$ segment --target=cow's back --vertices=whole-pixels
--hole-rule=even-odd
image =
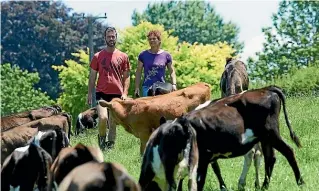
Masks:
[[[1,163],[3,163],[6,157],[10,155],[16,148],[25,146],[27,145],[29,140],[31,139],[37,134],[38,130],[37,128],[32,128],[21,126],[14,128],[4,132],[1,132]]]
[[[11,128],[19,126],[29,122],[33,120],[30,117],[30,112],[28,111],[24,112],[23,112],[6,116],[2,117],[1,118],[1,130],[2,132],[7,130]]]
[[[129,100],[125,101],[118,99],[113,99],[112,104],[111,113],[117,123],[123,125],[128,132],[133,134],[138,138],[143,131],[149,133],[159,126],[160,119],[163,115],[167,120],[173,119],[195,109],[199,105],[205,102],[211,98],[210,86],[206,83],[201,82],[183,89],[166,94],[153,97],[146,97],[140,98],[133,100]]]

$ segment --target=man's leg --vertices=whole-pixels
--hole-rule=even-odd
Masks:
[[[107,111],[108,113],[108,130],[109,128],[108,135],[108,140],[106,144],[106,146],[108,149],[112,149],[114,146],[115,141],[116,137],[116,124],[111,115],[109,111]]]
[[[105,144],[106,136],[106,132],[107,116],[107,109],[103,107],[98,104],[96,106],[98,114],[99,121],[98,122],[98,126],[99,132],[98,137],[99,145],[102,150],[105,149],[106,143]]]

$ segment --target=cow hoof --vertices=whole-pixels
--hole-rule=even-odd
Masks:
[[[303,180],[301,177],[297,183],[298,186],[301,186],[305,184],[304,180]]]
[[[238,184],[238,191],[244,191],[245,190],[245,186],[241,184]]]
[[[106,141],[105,143],[106,137],[107,136],[102,136],[98,135],[98,143],[101,150],[105,150],[106,146]]]
[[[240,191],[244,191],[245,189],[245,184],[246,186],[245,181],[245,180],[240,179],[238,183],[238,190]]]
[[[224,186],[222,186],[220,190],[221,191],[228,191],[228,189]]]
[[[109,149],[113,149],[114,147],[114,143],[115,145],[114,141],[107,141],[106,144],[106,148]]]

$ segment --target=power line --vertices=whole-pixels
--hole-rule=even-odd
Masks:
[[[107,19],[106,13],[105,12],[104,16],[93,16],[91,15],[85,16],[83,12],[82,17],[81,15],[77,15],[73,14],[73,18],[80,18],[84,19],[87,18],[88,20],[88,38],[89,56],[89,63],[90,63],[93,57],[94,52],[93,39],[93,25],[96,20],[101,19]],[[96,98],[95,94],[96,94],[95,86],[92,93],[92,102],[91,107],[97,106],[96,105]]]

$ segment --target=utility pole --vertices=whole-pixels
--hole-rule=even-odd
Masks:
[[[83,12],[82,17],[77,17],[82,19],[87,18],[88,20],[88,38],[89,56],[89,65],[93,57],[94,52],[93,39],[93,26],[94,22],[98,19],[106,19],[107,17],[105,12],[104,16],[94,16],[90,15],[85,17]],[[96,91],[94,86],[92,94],[92,102],[91,107],[95,107],[96,105],[96,97],[95,95]],[[73,16],[74,18],[74,15]]]

